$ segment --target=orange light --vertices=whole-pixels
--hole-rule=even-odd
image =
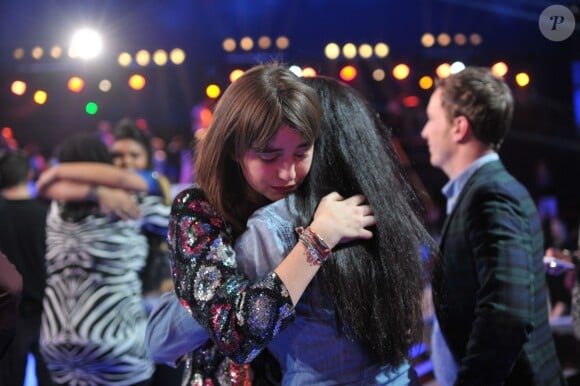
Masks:
[[[201,110],[199,115],[201,127],[205,127],[205,128],[209,127],[210,123],[213,118],[213,114],[211,110],[206,107]]]
[[[82,91],[85,83],[83,79],[79,77],[73,76],[68,81],[67,85],[68,89],[72,92],[78,93]]]
[[[496,62],[491,68],[492,73],[495,75],[499,77],[503,77],[507,74],[508,70],[508,65],[504,62]]]
[[[398,64],[393,68],[392,73],[395,79],[402,80],[406,79],[409,76],[410,72],[410,67],[405,64]]]
[[[420,78],[419,83],[420,88],[426,90],[430,89],[433,85],[434,83],[433,79],[429,76],[424,76]]]
[[[351,65],[347,65],[341,69],[339,74],[340,78],[344,81],[351,81],[355,79],[357,75],[357,71],[355,67]]]
[[[145,87],[146,83],[145,79],[142,75],[138,74],[133,74],[129,79],[128,83],[131,88],[135,90],[141,90]]]
[[[19,96],[23,95],[26,91],[27,85],[24,81],[17,80],[12,83],[11,88],[12,93]]]
[[[230,74],[229,79],[232,83],[245,73],[244,72],[244,71],[240,69],[234,69]]]
[[[302,77],[306,78],[311,77],[316,77],[317,73],[315,69],[311,67],[305,67],[302,71]]]
[[[450,76],[451,72],[451,65],[448,63],[442,63],[437,67],[435,72],[439,78],[446,78]]]
[[[11,128],[9,127],[3,127],[1,133],[2,137],[6,138],[12,138],[13,136],[13,132]]]

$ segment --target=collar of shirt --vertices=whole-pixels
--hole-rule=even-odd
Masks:
[[[443,186],[442,192],[447,199],[446,215],[449,215],[452,211],[466,183],[475,172],[484,165],[493,161],[499,160],[499,156],[496,152],[492,152],[477,159],[465,170],[455,178]]]

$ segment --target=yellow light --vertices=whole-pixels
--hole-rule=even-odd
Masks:
[[[359,47],[358,52],[360,57],[363,58],[367,59],[371,57],[373,54],[373,49],[371,45],[367,44],[361,44]]]
[[[19,60],[23,59],[24,57],[25,52],[23,48],[17,48],[16,50],[15,48],[13,55],[14,59]]]
[[[168,57],[168,56],[165,50],[159,49],[154,52],[153,57],[153,61],[156,65],[161,66],[165,65],[167,63]]]
[[[42,48],[43,47],[37,46],[33,48],[31,54],[33,58],[37,60],[41,59],[44,53],[44,52]]]
[[[40,105],[42,105],[46,103],[47,99],[47,94],[46,92],[42,90],[39,90],[35,92],[33,98],[34,102]]]
[[[446,33],[442,33],[438,35],[437,40],[437,41],[439,45],[444,47],[449,45],[451,41],[451,37]]]
[[[527,86],[530,82],[530,78],[528,74],[524,72],[519,72],[521,73],[516,74],[515,79],[518,86],[523,87]]]
[[[339,75],[342,80],[347,81],[351,81],[355,79],[357,75],[357,71],[355,67],[351,65],[347,65],[341,69]]]
[[[186,56],[185,52],[182,49],[178,48],[174,48],[170,53],[170,59],[173,63],[177,65],[182,64],[185,60]]]
[[[276,45],[278,49],[284,50],[288,48],[289,46],[289,40],[288,38],[284,36],[281,36],[276,39]]]
[[[446,78],[450,76],[451,72],[451,65],[448,63],[442,63],[437,67],[435,71],[438,77],[441,78]]]
[[[405,79],[409,76],[410,72],[410,67],[405,64],[398,64],[393,68],[392,73],[395,79],[401,80]]]
[[[12,93],[19,96],[23,95],[26,91],[27,87],[27,85],[24,81],[16,80],[11,85],[11,89]]]
[[[240,47],[245,51],[249,51],[253,49],[254,43],[252,39],[252,38],[245,36],[247,37],[243,37],[240,41]]]
[[[388,56],[389,54],[390,49],[388,45],[385,43],[379,42],[381,43],[377,43],[374,48],[375,54],[376,56],[380,58],[384,58]]]
[[[81,92],[83,90],[85,82],[82,78],[75,76],[72,77],[68,79],[67,88],[71,91],[77,93]]]
[[[235,50],[236,48],[236,41],[232,38],[225,38],[222,44],[223,49],[227,52],[231,52]]]
[[[496,76],[499,77],[503,77],[507,74],[508,70],[508,65],[504,62],[496,62],[498,63],[493,64],[491,68],[492,73]]]
[[[138,65],[143,66],[147,66],[150,62],[150,53],[146,50],[142,50],[138,51],[135,57],[135,59]]]
[[[272,43],[270,38],[267,36],[261,36],[258,40],[258,45],[260,48],[265,50],[270,48]]]
[[[244,74],[244,71],[240,69],[234,69],[230,74],[229,79],[232,83]]]
[[[132,60],[132,58],[130,54],[126,52],[122,52],[118,57],[118,63],[123,67],[127,67],[131,64]]]
[[[429,33],[424,33],[421,38],[421,43],[424,47],[428,48],[432,47],[435,43],[435,38],[433,34]]]
[[[315,69],[311,67],[305,67],[302,71],[302,77],[307,78],[312,77],[316,77],[317,73]]]
[[[206,90],[206,94],[209,98],[214,99],[218,98],[220,96],[221,92],[221,90],[219,86],[215,84],[211,84],[207,86]]]
[[[373,79],[378,82],[382,81],[384,80],[386,75],[384,70],[382,69],[375,69],[372,74]]]
[[[129,79],[128,83],[131,88],[135,90],[141,90],[145,87],[146,83],[145,79],[142,75],[138,74],[133,74]]]
[[[347,43],[343,46],[342,51],[342,53],[344,57],[348,59],[352,59],[356,57],[357,53],[357,49],[355,45],[352,43]]]
[[[328,43],[325,47],[325,56],[329,59],[333,60],[338,58],[340,54],[340,47],[335,43]]]
[[[434,84],[434,80],[429,76],[424,76],[420,78],[419,83],[420,88],[426,90],[430,89],[433,85]]]

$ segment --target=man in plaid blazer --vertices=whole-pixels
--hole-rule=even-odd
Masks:
[[[565,385],[548,321],[547,294],[543,261],[543,233],[534,202],[525,188],[505,170],[497,153],[510,125],[513,111],[513,98],[508,86],[485,68],[469,67],[439,82],[427,106],[427,121],[421,135],[428,143],[431,164],[441,169],[450,179],[443,189],[447,202],[447,217],[442,231],[440,255],[434,261],[432,283],[436,319],[434,329],[436,343],[432,348],[432,357],[438,382],[443,385]]]

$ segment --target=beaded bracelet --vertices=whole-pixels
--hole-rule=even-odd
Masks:
[[[298,239],[303,243],[306,248],[305,253],[307,260],[310,265],[320,265],[331,255],[331,250],[321,237],[317,234],[309,227],[304,228],[302,227],[298,227],[294,230],[298,233]]]

